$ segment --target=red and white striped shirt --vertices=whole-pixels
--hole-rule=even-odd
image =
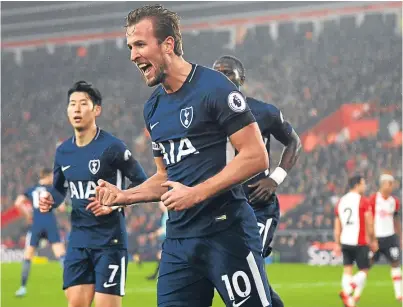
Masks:
[[[368,243],[366,232],[365,219],[365,213],[370,211],[369,203],[364,197],[357,193],[353,192],[349,192],[342,197],[339,201],[335,208],[335,214],[339,217],[342,227],[340,243],[346,245],[355,246],[359,245],[360,246],[367,245]]]
[[[375,236],[378,238],[388,237],[395,234],[394,223],[394,215],[399,212],[400,205],[399,201],[396,197],[390,196],[385,199],[380,192],[378,192],[370,196],[369,202],[374,219]]]

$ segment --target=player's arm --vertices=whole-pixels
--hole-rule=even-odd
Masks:
[[[252,122],[229,136],[230,141],[238,153],[230,163],[225,166],[223,170],[211,178],[200,184],[195,187],[200,194],[200,201],[207,199],[221,192],[229,189],[238,184],[243,182],[268,168],[269,164],[268,156],[260,132],[258,125],[254,122]],[[246,116],[242,121],[254,121],[253,116],[251,114]]]
[[[24,218],[28,221],[30,220],[32,216],[32,212],[29,210],[25,204],[25,203],[29,202],[29,200],[26,195],[22,194],[18,195],[14,203],[15,205],[18,209],[24,216]]]
[[[378,249],[378,245],[375,234],[374,223],[374,216],[372,210],[372,206],[371,206],[369,201],[363,199],[359,206],[361,206],[360,210],[364,210],[364,216],[366,232],[367,234],[371,250],[374,252]]]
[[[63,173],[61,167],[55,158],[53,173],[54,174],[53,179],[53,184],[52,188],[48,191],[40,195],[40,199],[39,204],[41,212],[48,212],[54,208],[56,208],[63,203],[67,193],[67,187],[65,186],[66,180]]]
[[[396,234],[399,238],[399,242],[401,242],[402,233],[402,229],[400,211],[400,203],[398,199],[396,198],[395,197],[395,202],[396,206],[394,214],[394,229]]]
[[[255,188],[250,195],[251,204],[257,201],[268,201],[273,193],[275,192],[277,187],[283,182],[289,172],[295,164],[300,154],[301,148],[301,142],[299,137],[289,122],[285,121],[280,110],[271,105],[266,108],[267,116],[264,121],[271,124],[262,128],[262,135],[269,139],[271,134],[281,143],[285,146],[281,156],[279,165],[275,169],[270,175],[270,176],[261,180],[254,184],[250,185],[251,188]]]
[[[340,243],[341,237],[342,225],[340,219],[338,215],[338,203],[335,208],[334,228],[334,231],[335,249],[334,251],[337,256],[339,256],[341,252],[341,241]]]
[[[187,187],[177,182],[166,182],[163,186],[173,188],[162,196],[161,200],[169,210],[185,210],[203,201],[227,190],[243,182],[257,174],[267,169],[269,165],[268,155],[258,126],[242,94],[235,90],[221,89],[217,88],[211,95],[206,107],[213,121],[218,124],[228,137],[233,147],[238,153],[219,173],[203,182],[193,187]]]
[[[97,181],[99,185],[96,190],[96,199],[101,202],[102,205],[110,206],[119,205],[125,206],[137,203],[161,201],[161,197],[167,190],[167,188],[161,185],[167,181],[167,174],[164,162],[162,157],[156,156],[154,159],[157,169],[156,173],[141,184],[133,188],[122,191],[115,186],[105,181],[101,180]]]

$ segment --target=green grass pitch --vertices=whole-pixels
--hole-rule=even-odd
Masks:
[[[341,267],[314,267],[303,264],[275,264],[267,266],[270,282],[283,299],[286,307],[343,307],[338,295],[340,289]],[[15,298],[14,294],[20,282],[21,263],[1,264],[1,307],[62,307],[67,305],[61,286],[62,273],[59,263],[52,262],[44,264],[33,264],[28,284],[28,295],[23,298]],[[123,300],[123,307],[156,307],[156,283],[145,279],[155,268],[155,263],[146,263],[139,267],[133,263],[129,263],[126,290],[126,295]],[[363,307],[397,307],[402,305],[394,300],[394,296],[390,274],[389,266],[376,266],[370,272],[368,282],[358,306]],[[224,306],[218,294],[216,293],[213,307]]]

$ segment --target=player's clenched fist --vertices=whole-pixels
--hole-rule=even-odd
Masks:
[[[192,207],[198,203],[202,201],[199,194],[195,188],[186,186],[178,182],[167,181],[160,186],[167,187],[171,187],[172,189],[162,195],[161,200],[167,208],[168,210],[172,210],[177,211],[184,210]]]
[[[99,205],[108,206],[112,206],[116,204],[126,204],[127,202],[127,198],[123,191],[118,188],[114,185],[103,180],[98,180],[98,185],[96,188],[96,200],[101,204]]]
[[[39,206],[40,212],[45,213],[50,211],[54,203],[54,200],[52,196],[48,191],[45,191],[40,193],[39,202]]]

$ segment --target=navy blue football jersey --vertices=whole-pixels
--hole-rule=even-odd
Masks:
[[[146,176],[140,164],[135,160],[125,144],[118,138],[98,128],[96,136],[87,146],[77,147],[74,136],[67,140],[57,148],[54,165],[54,178],[52,194],[57,206],[64,198],[69,188],[72,205],[71,220],[72,227],[69,242],[71,247],[99,248],[108,247],[127,248],[127,236],[123,209],[114,210],[108,215],[96,217],[91,211],[87,211],[86,207],[90,202],[87,198],[94,197],[98,179],[102,179],[115,185],[119,188],[124,189],[125,176],[131,181],[133,186],[146,181]]]
[[[50,191],[53,187],[50,185],[44,185],[38,184],[29,188],[23,193],[25,197],[29,199],[32,205],[33,211],[32,221],[33,227],[37,226],[43,226],[47,224],[56,223],[56,218],[53,212],[41,213],[39,209],[39,198],[41,192]]]
[[[271,104],[268,104],[253,98],[247,97],[247,102],[251,110],[255,117],[261,131],[262,136],[270,159],[270,136],[273,135],[276,140],[277,140],[285,146],[289,144],[291,140],[291,133],[293,129],[289,122],[284,120],[282,112],[275,106]],[[250,190],[247,185],[254,183],[263,178],[269,176],[270,172],[271,171],[267,170],[254,177],[248,181],[243,184],[245,194],[249,196]]]
[[[163,158],[167,170],[168,180],[179,182],[187,186],[194,186],[212,177],[221,171],[234,156],[235,151],[228,138],[232,134],[255,121],[243,95],[237,89],[234,84],[221,73],[202,66],[192,64],[192,71],[180,89],[173,93],[168,94],[160,84],[144,106],[144,115],[146,126],[151,135],[154,156]],[[204,236],[225,229],[234,222],[241,219],[243,214],[248,214],[247,202],[240,184],[185,211],[169,211],[169,218],[167,222],[167,238],[184,238]]]

